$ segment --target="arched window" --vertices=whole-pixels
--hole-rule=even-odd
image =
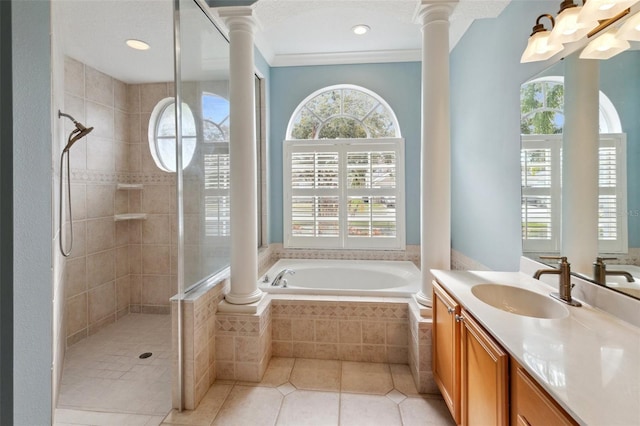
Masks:
[[[522,223],[523,250],[537,252],[558,252],[560,248],[561,222],[561,163],[562,135],[564,124],[564,78],[560,76],[544,76],[521,85],[521,121]],[[626,136],[623,132],[619,116],[613,104],[601,90],[599,96],[599,122],[600,136],[599,161],[599,251],[613,253],[627,251],[627,222],[625,214],[618,214],[619,211],[626,211]]]
[[[149,123],[148,132],[148,140],[151,154],[157,166],[162,170],[168,172],[176,172],[176,147],[175,102],[174,98],[165,98],[159,102],[153,109]],[[196,146],[196,123],[192,112],[189,106],[183,102],[182,105],[182,157],[183,169],[187,167],[191,161],[194,155]]]
[[[368,89],[351,85],[338,85],[325,88],[313,93],[300,103],[290,119],[284,144],[284,170],[283,177],[285,246],[303,248],[371,248],[404,249],[405,243],[404,187],[404,144],[395,114],[383,99]]]

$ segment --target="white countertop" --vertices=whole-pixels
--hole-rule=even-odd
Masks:
[[[596,425],[640,425],[640,329],[586,304],[581,307],[566,306],[570,315],[557,319],[541,319],[512,314],[493,307],[481,301],[470,292],[474,284],[493,283],[513,286],[544,294],[557,290],[520,272],[468,271],[432,270],[434,276],[496,339],[547,391],[561,406],[581,424]]]

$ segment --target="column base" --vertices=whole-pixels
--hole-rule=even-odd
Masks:
[[[257,302],[261,300],[264,294],[261,290],[257,289],[255,291],[249,294],[234,294],[230,293],[225,295],[225,301],[231,304],[240,305],[244,305],[251,304]]]
[[[421,305],[430,308],[432,308],[432,299],[424,294],[423,291],[420,291],[414,295],[415,300]]]

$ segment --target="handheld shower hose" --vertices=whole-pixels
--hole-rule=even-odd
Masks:
[[[61,153],[60,162],[60,175],[59,190],[60,194],[59,211],[59,245],[62,255],[67,258],[70,254],[73,246],[73,222],[71,202],[70,179],[70,169],[69,150],[74,143],[85,136],[93,130],[93,127],[86,127],[77,121],[70,115],[58,111],[58,117],[67,117],[74,123],[76,127],[69,135],[66,145]],[[67,198],[69,215],[70,237],[70,242],[68,250],[65,249],[62,239],[63,234],[62,230],[63,218],[63,175],[65,155],[66,157],[67,181]]]

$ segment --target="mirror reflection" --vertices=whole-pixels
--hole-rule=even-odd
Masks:
[[[640,123],[638,119],[640,84],[637,75],[640,69],[640,51],[632,50],[600,62],[599,101],[599,136],[598,255],[593,261],[593,269],[588,279],[640,299],[640,182],[636,165],[640,159]],[[562,153],[562,135],[564,123],[564,62],[560,61],[523,84],[521,88],[521,105],[522,235],[524,255],[539,261],[541,255],[560,255],[562,222],[561,209]]]

